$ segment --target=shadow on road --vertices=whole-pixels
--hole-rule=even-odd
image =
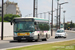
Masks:
[[[13,40],[9,42],[12,43],[31,43],[38,42],[33,40],[34,41],[19,41]],[[41,42],[40,40],[39,42]]]

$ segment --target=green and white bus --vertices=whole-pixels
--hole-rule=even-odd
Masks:
[[[11,22],[11,26],[13,22],[14,28],[14,38],[13,36],[14,40],[22,41],[20,40],[26,40],[30,41],[35,40],[37,41],[42,40],[47,41],[48,38],[50,38],[50,30],[49,21],[48,20],[39,18],[30,17],[28,18],[16,18]]]

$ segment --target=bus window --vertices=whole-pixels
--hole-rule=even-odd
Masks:
[[[39,23],[38,26],[40,30],[49,30],[49,25],[46,23]]]

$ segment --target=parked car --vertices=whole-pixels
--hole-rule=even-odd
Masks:
[[[57,30],[55,34],[55,38],[60,38],[58,37],[66,38],[66,34],[67,35],[65,31],[65,30],[60,29],[58,30]]]

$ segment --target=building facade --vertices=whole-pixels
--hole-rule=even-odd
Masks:
[[[12,14],[22,16],[22,15],[17,4],[18,3],[11,2],[8,0],[4,3],[3,7],[4,5],[4,14]],[[1,11],[0,10],[0,12],[1,12]]]

